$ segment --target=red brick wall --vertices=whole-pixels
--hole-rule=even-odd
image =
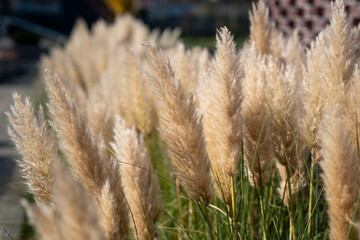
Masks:
[[[286,35],[290,35],[296,27],[297,29],[298,27],[300,36],[304,44],[309,44],[326,25],[329,21],[331,13],[331,0],[265,0],[269,8],[270,17],[275,23],[278,29]],[[360,19],[360,0],[345,0],[346,10],[349,16],[350,22],[353,26],[359,25]]]

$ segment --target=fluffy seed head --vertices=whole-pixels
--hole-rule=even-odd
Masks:
[[[180,80],[176,79],[170,63],[165,58],[160,51],[154,48],[150,44],[145,44],[148,50],[148,57],[152,70],[151,75],[149,77],[153,84],[158,98],[158,106],[160,110],[160,124],[162,133],[169,150],[169,154],[173,162],[177,176],[184,187],[188,192],[190,196],[194,197],[197,201],[204,201],[205,204],[209,203],[212,197],[212,183],[210,173],[210,163],[205,148],[205,141],[203,135],[203,129],[201,119],[198,115],[195,109],[195,104],[191,95],[186,95],[185,91],[181,84]]]
[[[206,148],[211,162],[214,173],[214,178],[218,183],[218,196],[221,198],[225,197],[227,203],[231,202],[231,178],[236,179],[238,165],[241,155],[241,151],[242,135],[240,110],[241,108],[241,86],[240,82],[241,78],[240,70],[238,64],[238,58],[232,36],[226,27],[219,30],[217,37],[217,49],[215,54],[215,58],[211,63],[209,73],[203,76],[198,91],[201,112],[203,113],[204,133],[207,144]]]

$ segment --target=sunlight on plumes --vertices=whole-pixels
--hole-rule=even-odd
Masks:
[[[17,162],[29,192],[35,198],[35,204],[23,201],[30,222],[35,228],[38,239],[233,239],[330,239],[335,240],[360,239],[360,142],[359,138],[360,78],[358,45],[359,27],[351,28],[343,0],[337,0],[331,4],[332,13],[330,23],[307,49],[301,42],[301,29],[295,30],[292,35],[282,35],[271,20],[265,1],[259,0],[250,13],[250,37],[242,46],[235,46],[233,34],[225,27],[218,29],[214,54],[209,49],[184,45],[179,38],[179,29],[152,30],[128,14],[118,16],[112,24],[100,19],[89,29],[82,19],[77,22],[67,43],[62,47],[54,47],[41,61],[42,74],[47,93],[46,108],[34,106],[29,100],[15,93],[13,106],[7,114],[9,121],[9,133],[20,154]]]

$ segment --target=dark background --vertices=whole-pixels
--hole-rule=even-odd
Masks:
[[[214,36],[216,28],[226,25],[235,35],[246,35],[249,29],[248,10],[251,5],[251,0],[239,0],[235,1],[223,0],[191,1],[148,1],[133,1],[131,9],[128,9],[132,14],[140,18],[152,28],[181,27],[183,36]],[[111,22],[113,18],[114,14],[105,2],[107,0],[0,0],[0,14],[14,16],[22,18],[65,34],[69,34],[77,18],[83,18],[90,25],[99,18],[103,18]],[[9,32],[14,31],[11,26]]]

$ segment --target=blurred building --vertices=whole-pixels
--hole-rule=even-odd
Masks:
[[[309,44],[328,23],[331,15],[331,0],[266,0],[266,2],[269,7],[269,13],[271,18],[275,23],[276,26],[286,35],[291,35],[295,28],[299,29],[299,34],[305,44]],[[360,0],[345,0],[346,10],[349,16],[350,24],[353,26],[357,26],[360,21]]]
[[[196,1],[184,0],[140,0],[134,1],[132,13],[143,19],[143,21],[153,28],[156,27],[163,29],[167,27],[181,27],[184,35],[200,36],[207,35],[215,36],[216,28],[226,25],[235,34],[247,34],[249,28],[248,11],[251,4],[251,0],[200,0]],[[113,16],[111,11],[107,7],[104,0],[1,0],[0,7],[0,13],[17,16],[64,33],[69,33],[76,18],[82,17],[90,24],[100,17],[111,20]]]
[[[216,0],[196,1],[176,1],[165,0],[161,1],[151,1],[150,3],[144,4],[147,10],[147,14],[144,21],[153,27],[157,26],[163,28],[167,26],[173,27],[180,26],[182,29],[184,35],[199,36],[207,35],[214,36],[217,28],[224,26],[226,26],[236,35],[244,35],[248,33],[249,27],[248,12],[251,6],[251,0],[225,1]]]

